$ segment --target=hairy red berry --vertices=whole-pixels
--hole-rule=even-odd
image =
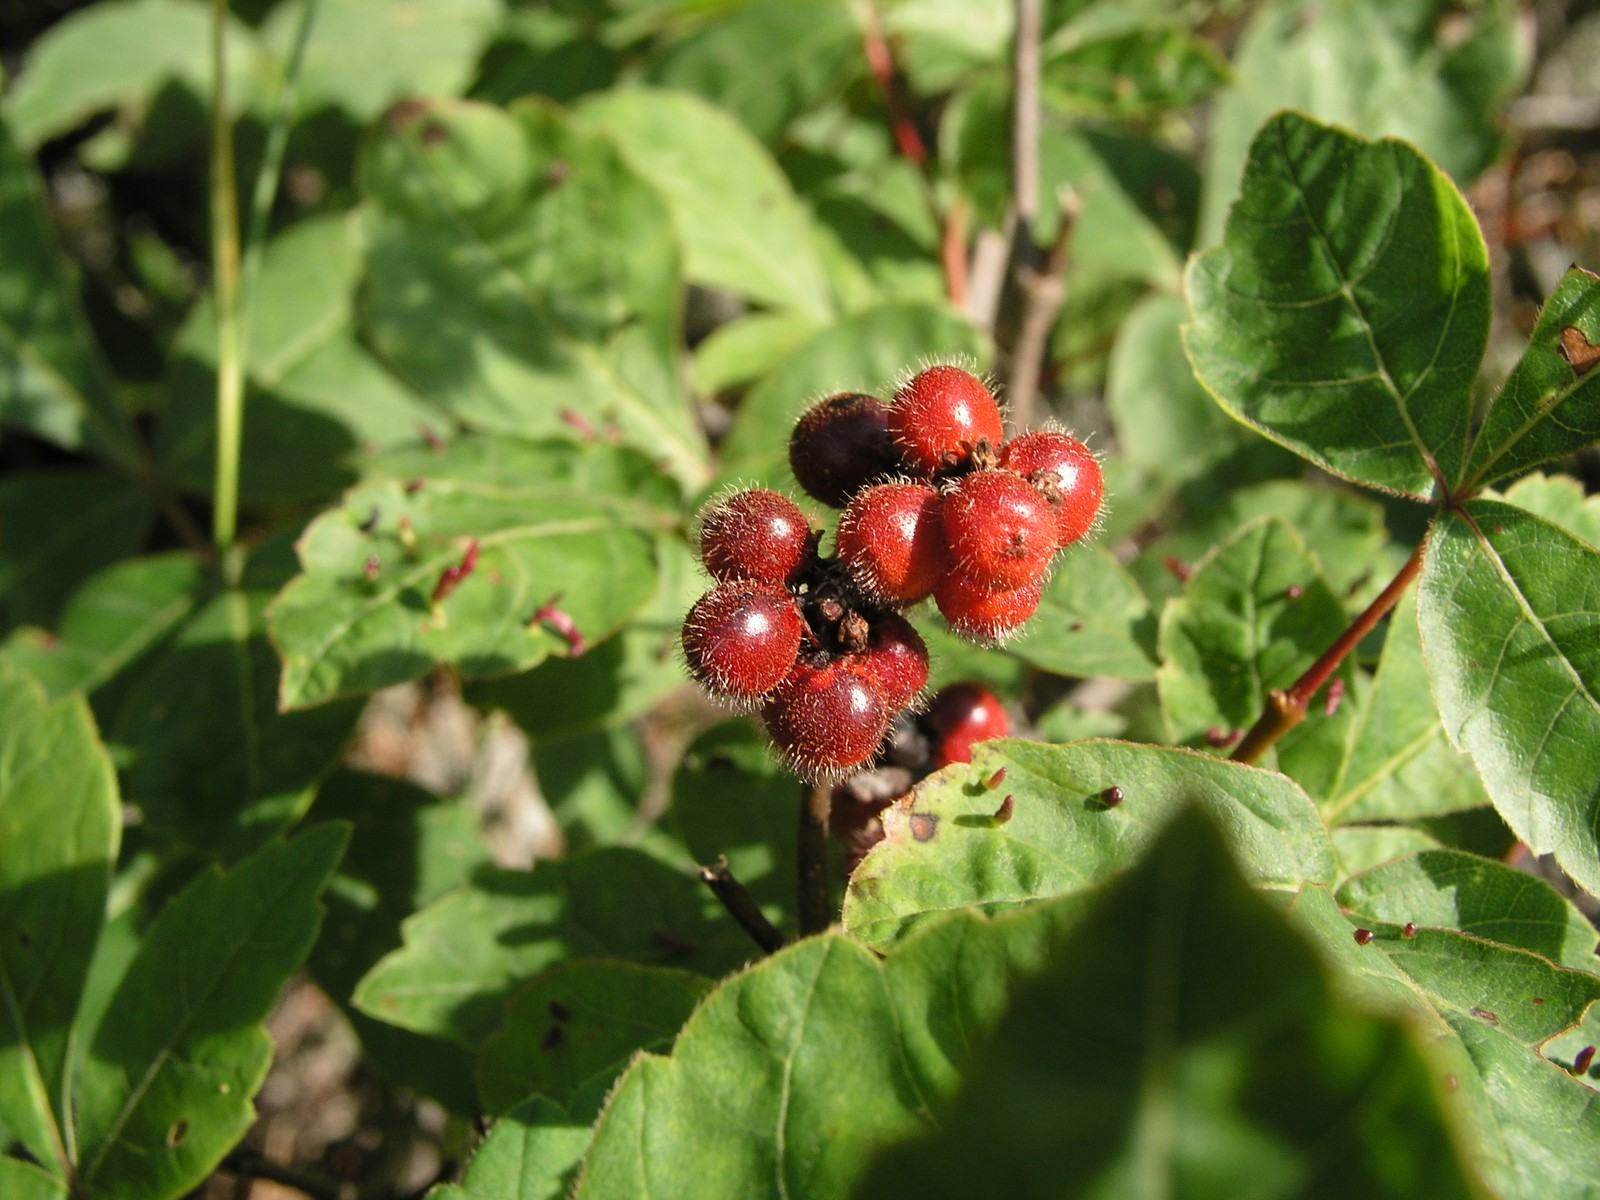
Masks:
[[[952,562],[941,517],[941,498],[930,485],[918,483],[889,483],[872,486],[858,493],[840,517],[837,539],[839,558],[851,568],[864,590],[875,598],[887,604],[912,604],[927,597],[951,569]]]
[[[1010,731],[1009,717],[998,698],[985,688],[975,683],[957,683],[941,689],[931,703],[922,721],[933,734],[935,766],[944,766],[954,762],[971,762],[973,746],[979,742],[1006,736]]]
[[[889,433],[887,408],[874,397],[857,393],[841,393],[816,404],[801,417],[791,434],[789,449],[790,469],[803,489],[817,500],[832,507],[841,508],[865,485],[900,470],[900,460]]]
[[[779,585],[796,575],[810,556],[810,528],[801,510],[792,500],[766,488],[753,488],[738,493],[706,510],[701,521],[700,553],[707,570],[718,580],[750,579]]]
[[[1036,612],[1043,590],[1043,579],[1013,590],[994,590],[975,583],[958,571],[952,571],[935,590],[934,597],[940,612],[956,632],[969,638],[986,641],[1000,641],[1024,624]]]
[[[1010,590],[1033,583],[1044,575],[1057,548],[1057,526],[1054,513],[1039,489],[1007,470],[979,470],[961,479],[956,488],[943,499],[942,520],[951,554],[960,571],[976,584],[998,590]]]
[[[891,714],[865,670],[854,659],[844,658],[816,666],[801,661],[770,697],[762,712],[763,723],[790,769],[804,778],[819,779],[839,775],[863,764],[872,757],[888,728]]]
[[[1084,444],[1067,434],[1052,430],[1040,430],[1021,434],[1005,446],[1001,459],[1002,465],[1019,474],[1040,489],[1054,510],[1060,546],[1066,546],[1079,539],[1092,527],[1100,512],[1104,487],[1102,471],[1099,462]]]
[[[734,581],[713,587],[691,609],[683,625],[682,640],[688,665],[694,677],[716,695],[731,699],[755,699],[779,686],[795,665],[804,623],[792,597],[780,587],[755,581]]]
[[[896,713],[910,706],[925,686],[929,675],[929,658],[925,642],[908,622],[895,614],[885,614],[872,621],[867,649],[859,656],[859,665],[867,673],[890,712]]]
[[[968,372],[956,366],[936,366],[922,371],[896,392],[888,417],[889,429],[896,447],[912,471],[928,476],[965,462],[980,441],[998,450],[1003,440],[1003,424],[998,404],[983,382]]]

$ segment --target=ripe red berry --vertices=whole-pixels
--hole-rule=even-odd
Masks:
[[[1057,525],[1054,511],[1039,490],[1012,471],[979,470],[961,479],[955,490],[944,498],[941,518],[952,556],[960,571],[976,584],[998,590],[1012,590],[1032,583],[1042,578],[1057,547]]]
[[[936,366],[923,371],[897,391],[887,417],[893,441],[910,469],[927,477],[965,461],[980,440],[998,450],[1003,440],[1003,423],[997,402],[981,381],[965,370],[952,366]]]
[[[1043,579],[1013,590],[998,590],[987,588],[973,582],[958,571],[952,571],[935,590],[934,597],[940,612],[956,632],[970,638],[985,641],[1000,641],[1026,622],[1037,609],[1043,590]]]
[[[922,721],[933,734],[935,766],[944,766],[954,762],[971,762],[973,745],[979,742],[1005,736],[1010,732],[1009,718],[998,698],[977,683],[957,683],[941,689],[932,701]]]
[[[751,579],[778,585],[793,577],[810,558],[810,528],[801,510],[792,500],[766,488],[751,488],[709,508],[703,515],[699,550],[707,570],[718,580]]]
[[[1093,525],[1100,511],[1104,491],[1103,475],[1099,462],[1083,443],[1064,433],[1052,430],[1039,430],[1018,435],[1002,451],[1001,463],[1039,488],[1054,509],[1058,533],[1058,544],[1063,547],[1081,538]]]
[[[819,779],[839,775],[863,764],[874,754],[886,732],[891,715],[865,671],[853,659],[845,658],[817,666],[801,661],[775,691],[763,709],[763,723],[790,769],[804,778]]]
[[[727,699],[753,699],[769,693],[784,680],[795,664],[804,623],[792,597],[780,587],[755,581],[734,581],[714,586],[691,609],[684,623],[681,639],[691,674],[712,692]]]
[[[873,620],[867,648],[859,657],[860,666],[868,675],[889,711],[896,713],[910,706],[927,683],[929,672],[929,657],[924,641],[907,621],[895,614],[885,614]]]
[[[840,518],[837,543],[839,558],[851,568],[864,590],[886,604],[911,604],[926,598],[951,568],[952,562],[941,517],[941,498],[930,485],[918,483],[889,483],[872,486],[856,494]]]
[[[792,431],[789,447],[790,468],[803,489],[817,500],[832,507],[842,508],[859,489],[882,477],[894,474],[900,467],[899,456],[890,437],[887,408],[874,397],[856,393],[842,393],[820,402],[805,413]]]

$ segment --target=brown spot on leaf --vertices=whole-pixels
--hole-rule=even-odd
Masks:
[[[540,1049],[547,1052],[552,1051],[559,1047],[565,1039],[565,1032],[560,1025],[552,1025],[540,1042]]]
[[[936,836],[939,818],[935,815],[923,813],[913,813],[909,818],[909,824],[913,839],[921,844],[932,840]]]
[[[189,1122],[185,1119],[180,1119],[169,1127],[165,1136],[165,1141],[168,1148],[175,1149],[183,1142],[187,1135],[189,1128]]]
[[[1600,362],[1600,347],[1590,342],[1583,332],[1575,327],[1566,327],[1560,333],[1560,353],[1578,375],[1583,375]]]
[[[564,1022],[571,1020],[571,1014],[569,1009],[557,1000],[552,999],[547,1003],[547,1008],[551,1016],[557,1021]]]
[[[1498,1025],[1499,1019],[1495,1013],[1482,1007],[1474,1006],[1469,1009],[1470,1014],[1492,1025]]]

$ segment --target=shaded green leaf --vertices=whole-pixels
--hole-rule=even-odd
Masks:
[[[1041,73],[1044,101],[1067,112],[1114,118],[1147,117],[1195,103],[1205,97],[1228,77],[1223,59],[1204,41],[1181,28],[1146,25],[1096,38],[1073,42],[1046,57]]]
[[[0,121],[0,209],[7,215],[0,228],[0,425],[15,426],[68,449],[82,448],[127,467],[135,464],[138,456],[130,421],[120,405],[114,379],[91,338],[79,307],[71,270],[57,248],[35,169],[17,146],[8,127]]]
[[[1352,0],[1336,5],[1319,5],[1306,0],[1279,0],[1262,6],[1243,34],[1233,59],[1233,85],[1220,96],[1213,119],[1206,170],[1205,242],[1221,234],[1225,212],[1234,197],[1251,140],[1274,111],[1289,107],[1371,137],[1390,135],[1410,141],[1465,185],[1496,158],[1502,145],[1499,105],[1515,91],[1526,68],[1526,49],[1517,31],[1515,6],[1502,0],[1479,0],[1462,6],[1447,0]]]
[[[1529,346],[1498,392],[1474,439],[1457,483],[1461,494],[1579,450],[1600,440],[1600,375],[1593,372],[1593,359],[1584,357],[1600,339],[1600,275],[1573,266],[1544,305],[1530,337]]]
[[[565,1200],[589,1141],[594,1112],[577,1111],[572,1113],[544,1097],[536,1097],[497,1120],[473,1155],[460,1183],[444,1186],[429,1192],[430,1200]]]
[[[198,98],[209,93],[212,17],[208,6],[195,0],[113,0],[76,11],[46,31],[32,44],[14,86],[8,89],[4,108],[19,141],[30,150],[79,126],[97,113],[115,109],[124,121],[141,121],[162,85],[178,83]],[[256,49],[252,33],[242,22],[230,17],[225,28],[231,69],[248,81]]]
[[[108,887],[120,837],[120,815],[114,775],[81,696],[51,702],[30,676],[0,663],[0,1015],[0,1124],[40,1162],[60,1174],[76,1153],[72,1121],[76,1099],[71,1070],[73,1026],[105,910]]]
[[[947,306],[927,304],[889,303],[852,313],[817,334],[765,376],[746,396],[722,450],[725,461],[739,468],[765,456],[782,462],[787,475],[787,444],[792,424],[810,404],[839,391],[856,391],[887,395],[906,368],[924,360],[971,362],[988,354],[985,339],[966,318]]]
[[[465,102],[400,109],[380,128],[363,157],[359,183],[369,202],[367,272],[360,305],[364,330],[382,358],[416,391],[469,425],[530,436],[571,433],[573,425],[611,429],[662,460],[677,478],[692,485],[704,480],[706,448],[677,378],[679,260],[669,212],[654,190],[629,168],[605,137],[579,130],[555,109],[527,102],[510,112]]]
[[[404,945],[381,960],[359,985],[353,1001],[362,1012],[407,1029],[477,1047],[503,1024],[505,1003],[518,988],[551,967],[576,958],[612,958],[716,974],[741,963],[753,953],[753,946],[698,881],[635,850],[602,847],[559,862],[538,862],[530,872],[480,870],[469,883],[415,914],[403,926]]]
[[[353,299],[362,266],[359,215],[346,212],[309,219],[288,229],[266,245],[249,291],[249,371],[241,459],[240,494],[249,504],[321,498],[356,480],[353,459],[359,451],[384,450],[415,437],[418,425],[439,420],[439,413],[388,373],[357,339]],[[160,427],[157,452],[165,474],[190,489],[206,493],[212,487],[215,455],[215,313],[209,296],[196,305],[179,334],[168,384],[169,404]]]
[[[231,859],[253,850],[305,812],[323,775],[331,768],[352,733],[362,705],[353,699],[305,712],[280,713],[277,700],[278,659],[267,639],[263,614],[271,594],[257,590],[227,590],[204,603],[131,687],[121,705],[112,736],[134,754],[126,776],[126,798],[140,807],[148,821],[190,847]]]
[[[674,45],[657,63],[650,74],[655,82],[696,93],[734,115],[763,141],[774,142],[794,119],[835,95],[853,79],[866,76],[866,65],[855,15],[843,0],[757,0],[719,12],[718,16]]]
[[[1323,468],[1360,484],[1424,499],[1459,474],[1465,447],[1472,385],[1485,347],[1489,314],[1488,264],[1483,241],[1470,208],[1446,176],[1415,150],[1399,141],[1371,142],[1288,112],[1272,118],[1257,135],[1222,245],[1193,260],[1186,276],[1192,316],[1185,341],[1199,379],[1233,415]]]
[[[1401,1022],[1371,1016],[1332,994],[1312,953],[1238,875],[1214,829],[1192,814],[1173,823],[1145,857],[1062,941],[1042,975],[1022,988],[938,1129],[885,1154],[853,1194],[860,1196],[1291,1195],[1308,1197],[1478,1195],[1421,1045]]]
[[[1417,622],[1445,732],[1471,757],[1501,817],[1536,853],[1553,853],[1564,869],[1587,890],[1600,893],[1600,787],[1596,783],[1596,747],[1600,747],[1600,703],[1594,692],[1600,666],[1600,551],[1536,517],[1499,502],[1479,500],[1439,517],[1430,533],[1420,586]]]
[[[261,1024],[283,983],[310,950],[322,915],[317,900],[344,849],[346,829],[323,825],[290,841],[271,844],[226,874],[207,870],[169,904],[149,931],[109,1005],[117,1019],[101,1025],[86,1062],[78,1110],[81,1184],[90,1190],[155,1198],[179,1196],[201,1182],[253,1122],[251,1100],[271,1064],[272,1043]]]
[[[203,569],[195,557],[187,552],[173,552],[122,561],[95,575],[69,599],[54,634],[29,637],[27,629],[7,642],[0,655],[35,673],[53,698],[76,690],[91,694],[159,643],[186,620],[199,599],[205,582]]]
[[[489,854],[471,811],[461,803],[441,799],[400,779],[340,770],[318,790],[315,813],[319,819],[344,821],[351,826],[350,846],[324,897],[328,915],[306,965],[319,986],[335,1001],[360,1038],[366,1061],[388,1080],[435,1098],[459,1114],[477,1112],[480,1103],[472,1083],[472,1055],[454,1042],[425,1036],[373,1019],[352,1008],[349,1001],[360,979],[387,953],[401,945],[401,924],[407,916],[467,881],[474,870],[487,864]]]
[[[646,505],[617,501],[558,481],[551,487],[534,477],[515,487],[467,480],[429,479],[422,488],[383,479],[352,488],[340,507],[314,520],[297,545],[303,572],[279,595],[267,616],[271,635],[284,661],[280,697],[287,708],[304,707],[414,678],[440,662],[451,662],[468,678],[526,669],[554,653],[570,653],[602,642],[648,600],[656,585],[652,538],[634,525],[659,524],[660,515]],[[529,619],[551,603],[565,613],[584,642],[581,648],[544,621]],[[436,603],[433,598],[446,571],[460,567],[473,544],[479,548],[475,569]]]
[[[1020,741],[981,743],[971,766],[947,768],[920,784],[910,803],[894,805],[882,814],[886,837],[853,874],[844,904],[844,927],[876,946],[888,945],[931,915],[970,904],[995,913],[1045,897],[1077,892],[1129,867],[1174,812],[1191,802],[1214,814],[1250,877],[1266,887],[1292,890],[1305,880],[1332,880],[1334,857],[1325,829],[1306,795],[1285,776],[1182,750],[1100,740],[1055,747]],[[992,818],[1007,793],[1013,797],[1013,814],[1003,825]],[[1001,766],[1007,768],[1002,790],[989,790],[984,783]],[[1121,803],[1108,808],[1101,796],[1110,787],[1121,788]]]
[[[532,1094],[567,1103],[582,1084],[608,1069],[615,1074],[637,1050],[666,1048],[712,985],[710,980],[687,972],[620,962],[574,962],[552,968],[518,993],[506,1008],[505,1026],[483,1044],[477,1059],[478,1091],[490,1113],[507,1112]]]
[[[297,87],[297,106],[303,111],[335,105],[362,121],[375,117],[392,102],[415,96],[448,96],[461,94],[473,79],[481,53],[505,15],[496,0],[432,0],[423,6],[400,0],[319,0],[311,39],[306,48]],[[263,25],[261,39],[287,61],[300,17],[294,6],[278,6]]]
[[[56,470],[26,473],[0,481],[0,633],[24,624],[53,627],[70,594],[89,576],[134,552],[144,537],[153,507],[145,491],[126,480],[86,470]]]
[[[617,142],[626,160],[659,191],[669,205],[685,255],[684,274],[694,282],[736,291],[760,303],[821,319],[830,315],[831,305],[805,213],[786,178],[764,148],[736,119],[691,93],[629,87],[588,98],[579,112]]]
[[[1473,808],[1490,802],[1469,762],[1446,739],[1430,687],[1417,624],[1416,591],[1408,589],[1392,612],[1379,666],[1369,688],[1345,699],[1355,715],[1335,776],[1320,804],[1329,822],[1396,820]]]
[[[1141,680],[1155,678],[1156,666],[1154,658],[1155,618],[1141,589],[1106,549],[1093,545],[1071,548],[1056,566],[1055,573],[1042,596],[1037,614],[1027,625],[1024,636],[1008,646],[1008,651],[1026,663],[1061,675]]]

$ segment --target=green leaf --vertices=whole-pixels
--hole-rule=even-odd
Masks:
[[[527,672],[470,684],[463,693],[475,707],[504,709],[523,730],[538,739],[621,725],[641,717],[668,694],[685,685],[686,676],[680,652],[680,635],[685,614],[706,589],[706,580],[695,557],[681,540],[669,537],[656,540],[659,577],[655,595],[616,636],[575,658],[551,658]]]
[[[1073,43],[1047,56],[1040,75],[1045,102],[1065,112],[1116,119],[1148,117],[1198,102],[1229,77],[1225,63],[1205,41],[1180,28],[1149,25]]]
[[[1073,548],[1060,560],[1040,602],[1038,613],[1028,624],[1023,637],[1008,646],[1009,652],[1031,665],[1060,675],[1142,680],[1156,677],[1154,654],[1155,618],[1141,589],[1106,549],[1092,545]]]
[[[1409,854],[1438,848],[1438,841],[1422,830],[1402,825],[1342,825],[1331,828],[1330,833],[1339,865],[1339,877],[1341,881],[1359,873]]]
[[[405,0],[318,0],[312,35],[307,46],[297,86],[297,107],[304,112],[335,105],[365,123],[393,102],[416,96],[452,96],[461,94],[474,79],[480,56],[504,18],[504,8],[493,0],[433,0],[420,6]],[[278,6],[263,24],[262,40],[287,61],[301,17],[295,6]]]
[[[932,914],[971,904],[996,913],[1045,897],[1078,892],[1130,866],[1174,812],[1192,802],[1216,816],[1250,877],[1265,887],[1294,890],[1305,880],[1332,880],[1334,857],[1325,829],[1306,795],[1285,776],[1177,749],[1098,740],[1057,747],[1019,741],[981,743],[970,766],[947,768],[920,784],[909,803],[894,805],[882,814],[886,837],[853,874],[842,911],[845,928],[875,946],[889,945]],[[1000,824],[993,818],[1005,795],[1013,797],[1012,817]],[[1109,787],[1121,788],[1122,802],[1108,808],[1101,796]],[[1000,766],[1007,770],[1002,787],[991,791],[985,783]]]
[[[270,630],[284,662],[280,698],[286,708],[304,707],[414,678],[440,662],[450,662],[468,678],[526,669],[551,655],[581,649],[546,622],[529,619],[551,603],[570,619],[586,648],[603,641],[647,601],[657,584],[651,538],[635,526],[661,523],[656,509],[583,490],[578,484],[532,478],[511,486],[466,479],[428,479],[420,489],[394,480],[378,480],[350,490],[342,506],[314,520],[297,546],[303,572],[280,593],[267,616]],[[433,599],[445,571],[460,567],[473,543],[480,547],[475,570],[436,603]]]
[[[1313,463],[1356,483],[1425,500],[1460,474],[1468,425],[1471,389],[1486,342],[1490,299],[1486,249],[1471,210],[1447,177],[1412,148],[1398,141],[1369,142],[1289,112],[1271,118],[1256,138],[1223,244],[1193,260],[1186,276],[1192,315],[1185,342],[1199,379],[1229,412]]]
[[[502,1026],[505,1002],[520,986],[549,968],[575,958],[615,958],[644,964],[676,966],[706,974],[721,973],[751,956],[754,947],[698,881],[637,851],[603,847],[557,862],[537,862],[531,871],[479,871],[468,884],[415,914],[404,924],[404,945],[382,960],[362,981],[353,998],[358,1010],[410,1030],[476,1047]]]
[[[552,968],[517,994],[507,1006],[504,1028],[485,1042],[478,1054],[477,1079],[482,1102],[490,1113],[507,1112],[532,1094],[567,1103],[582,1084],[603,1072],[617,1073],[637,1050],[669,1047],[672,1039],[713,984],[708,979],[682,971],[617,962],[575,962]]]
[[[1206,171],[1206,212],[1203,219],[1205,245],[1220,234],[1227,205],[1234,199],[1250,142],[1272,113],[1288,107],[1370,137],[1395,136],[1415,145],[1464,185],[1495,161],[1504,141],[1499,108],[1521,83],[1527,57],[1515,6],[1502,0],[1478,0],[1461,6],[1446,0],[1349,0],[1331,7],[1304,0],[1277,0],[1263,6],[1245,31],[1233,59],[1233,85],[1220,96],[1213,119]]]
[[[8,88],[4,109],[21,145],[30,151],[78,127],[97,113],[115,109],[124,122],[141,122],[163,85],[176,82],[197,98],[209,94],[212,17],[208,6],[195,0],[115,0],[73,12],[32,43],[14,86]],[[249,28],[230,15],[225,29],[231,71],[248,82],[257,48]]]
[[[1537,853],[1554,853],[1561,866],[1586,890],[1600,894],[1600,788],[1596,783],[1596,747],[1600,747],[1600,702],[1594,693],[1600,660],[1600,551],[1534,516],[1499,502],[1480,500],[1441,515],[1430,532],[1420,587],[1418,621],[1435,696],[1446,732],[1471,757],[1501,817]]]
[[[488,863],[488,853],[473,813],[462,803],[441,799],[409,783],[389,777],[340,770],[318,790],[315,813],[319,819],[347,822],[352,829],[350,846],[326,894],[327,918],[306,965],[319,986],[337,1003],[360,1039],[366,1062],[391,1083],[417,1090],[462,1114],[478,1111],[471,1055],[456,1043],[424,1036],[373,1019],[349,1006],[359,980],[388,952],[401,946],[401,923],[409,915],[467,881],[474,870]]]
[[[1427,850],[1373,868],[1342,884],[1336,896],[1341,906],[1356,916],[1403,927],[1408,922],[1421,926],[1451,929],[1506,946],[1519,947],[1566,966],[1594,973],[1600,964],[1595,952],[1596,932],[1580,910],[1543,881],[1507,865],[1459,850]]]
[[[283,983],[311,949],[322,914],[317,899],[343,851],[347,830],[321,825],[289,842],[273,843],[225,874],[207,870],[169,904],[148,932],[109,1006],[116,1019],[103,1023],[89,1052],[78,1109],[81,1153],[79,1177],[83,1187],[111,1194],[174,1199],[200,1183],[252,1123],[251,1099],[271,1066],[272,1043],[261,1024]]]
[[[670,207],[685,257],[684,274],[695,282],[738,292],[757,302],[824,320],[831,314],[831,304],[805,212],[788,181],[764,147],[736,119],[693,94],[656,89],[628,88],[598,94],[585,101],[578,115],[597,126],[618,144],[626,161],[659,191]]]
[[[739,119],[761,140],[774,143],[794,119],[836,95],[852,80],[866,75],[860,30],[849,6],[841,0],[757,0],[726,10],[672,47],[649,74],[653,82],[696,93]]]
[[[72,1125],[75,1094],[70,1072],[73,1024],[104,915],[110,878],[119,843],[120,816],[114,775],[81,696],[51,702],[30,676],[0,663],[0,1015],[0,1124],[49,1170],[63,1172],[76,1153]]]
[[[34,673],[53,698],[75,691],[94,693],[182,624],[199,600],[205,577],[197,559],[186,551],[170,553],[124,560],[95,575],[70,598],[54,633],[46,637],[15,637],[6,643],[0,654]]]
[[[680,1033],[669,1059],[646,1053],[637,1058],[610,1094],[574,1196],[580,1200],[651,1195],[802,1195],[820,1200],[844,1195],[873,1146],[924,1125],[932,1105],[949,1094],[973,1050],[1003,1010],[1013,973],[1038,964],[1046,938],[1076,916],[1076,904],[1041,905],[1028,913],[992,923],[968,911],[913,936],[882,961],[850,939],[834,932],[793,945],[726,982],[706,999]]]
[[[1448,743],[1433,699],[1418,630],[1416,592],[1408,589],[1393,611],[1377,672],[1365,694],[1345,698],[1356,714],[1336,775],[1320,805],[1329,822],[1399,820],[1478,807],[1490,802],[1469,762]]]
[[[89,470],[70,469],[27,473],[0,481],[0,518],[4,523],[0,541],[0,633],[23,624],[54,626],[69,595],[89,576],[136,551],[145,534],[153,508],[145,492],[128,481]]]
[[[580,130],[554,109],[527,103],[510,112],[467,102],[397,109],[367,145],[360,172],[361,190],[369,201],[367,273],[360,305],[364,329],[375,349],[415,391],[470,425],[527,436],[572,433],[572,425],[611,429],[665,463],[675,477],[693,487],[706,477],[706,447],[678,380],[679,260],[668,208],[604,137]]]
[[[1497,394],[1476,435],[1458,481],[1460,495],[1600,442],[1600,374],[1593,373],[1593,359],[1584,357],[1600,339],[1600,275],[1573,266],[1541,310],[1526,351]],[[1564,352],[1563,340],[1573,341],[1574,351]],[[1569,362],[1569,353],[1577,353],[1576,362]]]
[[[68,1183],[29,1163],[8,1157],[0,1157],[0,1190],[11,1200],[69,1200]]]
[[[1579,481],[1569,476],[1534,473],[1519,480],[1505,492],[1503,498],[1506,502],[1531,512],[1559,526],[1593,546],[1600,547],[1600,497],[1589,497]]]
[[[121,406],[113,378],[92,339],[79,308],[73,274],[57,247],[34,166],[17,146],[9,129],[0,121],[0,209],[7,214],[0,231],[0,425],[14,426],[68,449],[83,449],[128,468],[139,459],[131,424]]]
[[[473,1154],[460,1184],[446,1185],[429,1192],[429,1200],[565,1200],[589,1142],[594,1113],[571,1113],[544,1097],[535,1097],[498,1120]]]
[[[1385,872],[1396,890],[1388,893],[1380,880],[1368,896],[1359,882],[1349,884],[1358,912],[1346,917],[1324,889],[1309,886],[1295,902],[1290,916],[1318,944],[1344,989],[1420,1017],[1434,1033],[1436,1052],[1446,1087],[1456,1092],[1472,1156],[1499,1195],[1511,1200],[1531,1200],[1550,1195],[1582,1195],[1592,1181],[1600,1141],[1592,1090],[1541,1058],[1536,1047],[1578,1022],[1600,993],[1600,976],[1560,967],[1525,949],[1419,921],[1409,938],[1402,926],[1367,911],[1401,917],[1413,910],[1444,921],[1484,916],[1483,905],[1511,904],[1511,911],[1531,920],[1518,929],[1512,921],[1492,921],[1496,933],[1551,945],[1550,926],[1534,917],[1544,907],[1536,896],[1510,899],[1516,890],[1545,886],[1505,870],[1476,870],[1429,853],[1439,876],[1399,863]],[[1359,943],[1353,935],[1358,926],[1373,935]]]
[[[1115,425],[1120,453],[1133,465],[1144,468],[1164,480],[1184,480],[1200,475],[1239,442],[1239,431],[1198,383],[1183,349],[1180,328],[1187,314],[1182,301],[1173,295],[1154,294],[1141,301],[1121,324],[1110,361],[1106,386],[1106,404]]]
[[[1176,741],[1204,745],[1209,731],[1237,732],[1249,728],[1263,711],[1270,691],[1289,688],[1346,627],[1344,610],[1293,530],[1276,517],[1264,517],[1244,526],[1195,567],[1181,596],[1168,602],[1162,614],[1159,642],[1161,666],[1157,676],[1162,706]],[[1299,778],[1285,760],[1297,760],[1302,768],[1316,771],[1327,767],[1322,748],[1337,753],[1352,718],[1342,705],[1331,717],[1317,710],[1280,740],[1274,750],[1285,770]],[[1304,744],[1309,738],[1320,748],[1314,752]]]
[[[247,854],[303,814],[311,802],[318,781],[332,767],[353,731],[362,705],[354,699],[305,712],[280,713],[277,702],[278,659],[266,637],[263,613],[271,594],[258,590],[227,590],[202,606],[130,688],[112,730],[115,741],[130,748],[134,759],[126,774],[126,799],[139,806],[150,823],[190,847],[228,859]]]
[[[820,331],[821,325],[812,318],[787,312],[775,313],[757,311],[718,327],[694,348],[694,387],[699,394],[714,396],[765,374]]]
[[[1399,1021],[1371,1016],[1332,993],[1313,954],[1237,874],[1214,827],[1192,814],[1173,823],[1140,864],[1059,944],[1044,974],[1022,987],[938,1128],[884,1154],[852,1194],[863,1197],[1123,1195],[1365,1197],[1478,1196],[1419,1040]]]
[[[889,303],[852,313],[822,331],[782,361],[748,393],[722,449],[725,462],[741,468],[765,456],[781,462],[787,474],[787,443],[793,423],[812,403],[837,392],[856,391],[887,395],[906,368],[923,360],[971,362],[988,354],[986,340],[968,320],[947,306],[919,303]]]
[[[360,451],[383,450],[414,438],[419,425],[440,420],[440,414],[389,374],[356,339],[354,293],[362,266],[359,215],[345,212],[310,219],[289,228],[266,245],[250,289],[249,372],[241,460],[240,495],[248,504],[322,498],[355,481],[356,471],[348,461]],[[169,407],[161,424],[157,452],[166,476],[199,493],[211,489],[215,456],[215,313],[209,296],[193,309],[176,341],[176,359],[169,377]]]
[[[975,65],[1003,62],[1014,37],[1014,8],[1003,0],[894,0],[880,9],[884,33],[894,47],[896,66],[904,72],[911,94],[920,96],[949,91],[971,73]]]

